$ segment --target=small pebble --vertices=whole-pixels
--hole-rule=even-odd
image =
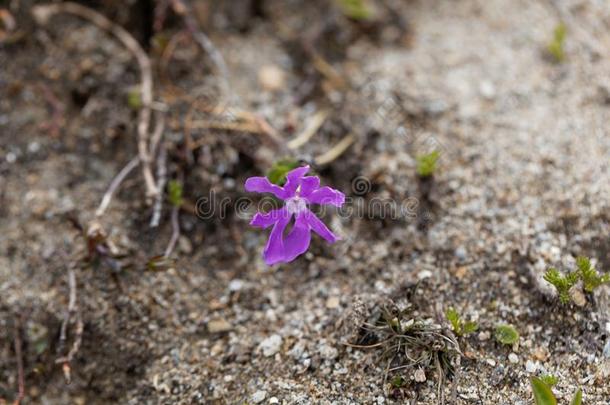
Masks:
[[[414,380],[417,382],[424,382],[426,381],[426,377],[425,373],[423,369],[419,368],[414,373]]]
[[[526,363],[525,367],[527,372],[530,373],[534,373],[537,371],[537,367],[538,368],[536,363],[530,360],[527,360]]]
[[[258,78],[259,82],[264,89],[270,91],[275,91],[279,90],[284,86],[285,82],[285,74],[282,69],[275,65],[265,65],[261,67],[258,73]]]
[[[223,319],[215,319],[217,320],[212,320],[208,322],[207,327],[209,333],[220,333],[230,331],[232,328],[232,326],[227,320]]]
[[[334,309],[339,307],[340,301],[339,297],[329,297],[326,302],[326,308],[330,309]]]
[[[260,343],[259,348],[262,352],[265,357],[269,357],[274,355],[279,352],[282,344],[282,340],[281,336],[275,334],[265,339]]]
[[[267,393],[265,392],[267,391],[259,390],[252,395],[251,400],[252,398],[253,403],[257,404],[263,402],[266,397]]]
[[[514,353],[510,353],[508,357],[508,359],[511,363],[516,364],[519,362],[519,357]]]

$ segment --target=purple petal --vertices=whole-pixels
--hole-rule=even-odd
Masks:
[[[327,205],[328,204],[340,207],[344,204],[345,200],[345,195],[341,192],[330,187],[326,186],[316,190],[306,197],[306,198],[310,203],[315,204]]]
[[[316,176],[306,176],[308,177],[303,177],[301,181],[301,187],[300,192],[301,196],[306,197],[319,188],[320,184],[320,179]]]
[[[301,183],[303,176],[309,171],[310,167],[308,166],[299,167],[294,169],[290,171],[285,175],[287,180],[284,186],[284,189],[287,194],[287,198],[294,196],[295,193],[298,187]]]
[[[264,229],[274,224],[286,215],[286,208],[281,208],[279,209],[273,210],[267,213],[263,213],[259,212],[255,214],[250,223],[250,225],[260,227]]]
[[[286,227],[290,221],[292,215],[289,215],[286,210],[286,215],[283,215],[275,224],[271,232],[266,246],[263,252],[264,259],[267,265],[272,265],[284,261],[285,256],[284,247],[283,234]]]
[[[307,250],[310,244],[311,235],[309,226],[305,216],[305,212],[297,215],[293,228],[284,240],[284,262],[290,262]]]
[[[245,187],[246,191],[252,192],[265,193],[270,193],[274,194],[277,198],[283,199],[287,198],[287,194],[285,190],[281,187],[272,183],[265,177],[252,177],[247,179],[245,183]]]
[[[340,239],[330,231],[326,225],[311,211],[307,210],[303,215],[308,224],[310,228],[320,236],[330,243],[334,243],[336,241]]]

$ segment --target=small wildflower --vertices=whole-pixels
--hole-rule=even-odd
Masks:
[[[327,241],[333,243],[339,239],[326,226],[309,208],[309,204],[332,205],[340,207],[344,204],[345,198],[344,193],[326,186],[320,188],[320,179],[315,176],[304,176],[309,170],[309,165],[290,170],[286,175],[286,182],[283,187],[272,183],[267,177],[252,177],[246,180],[245,189],[250,192],[269,193],[286,202],[283,207],[266,213],[256,213],[249,225],[265,228],[274,225],[263,253],[264,260],[269,265],[292,261],[308,249],[312,230]],[[284,231],[294,216],[294,222],[290,231],[285,236]]]

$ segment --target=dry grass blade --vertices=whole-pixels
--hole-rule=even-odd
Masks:
[[[348,134],[340,141],[330,149],[326,152],[316,157],[315,157],[314,161],[317,165],[322,166],[326,165],[334,161],[340,156],[354,143],[355,139],[354,135]]]
[[[316,134],[325,121],[329,114],[328,110],[324,110],[317,112],[309,122],[305,129],[295,138],[287,143],[288,148],[292,149],[296,149],[305,144]]]

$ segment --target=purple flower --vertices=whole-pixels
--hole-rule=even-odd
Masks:
[[[343,206],[345,199],[345,195],[339,191],[326,186],[320,188],[320,179],[315,176],[304,176],[309,170],[309,166],[304,166],[289,171],[286,176],[286,182],[283,187],[273,184],[265,177],[252,177],[246,180],[245,189],[250,192],[271,193],[286,203],[283,207],[266,213],[256,213],[249,225],[265,228],[274,225],[263,253],[264,260],[269,265],[284,262],[289,262],[305,252],[309,248],[312,230],[327,241],[333,243],[339,239],[326,226],[308,207],[309,204],[333,205],[339,207]],[[285,229],[294,216],[294,222],[290,231],[285,236]]]

